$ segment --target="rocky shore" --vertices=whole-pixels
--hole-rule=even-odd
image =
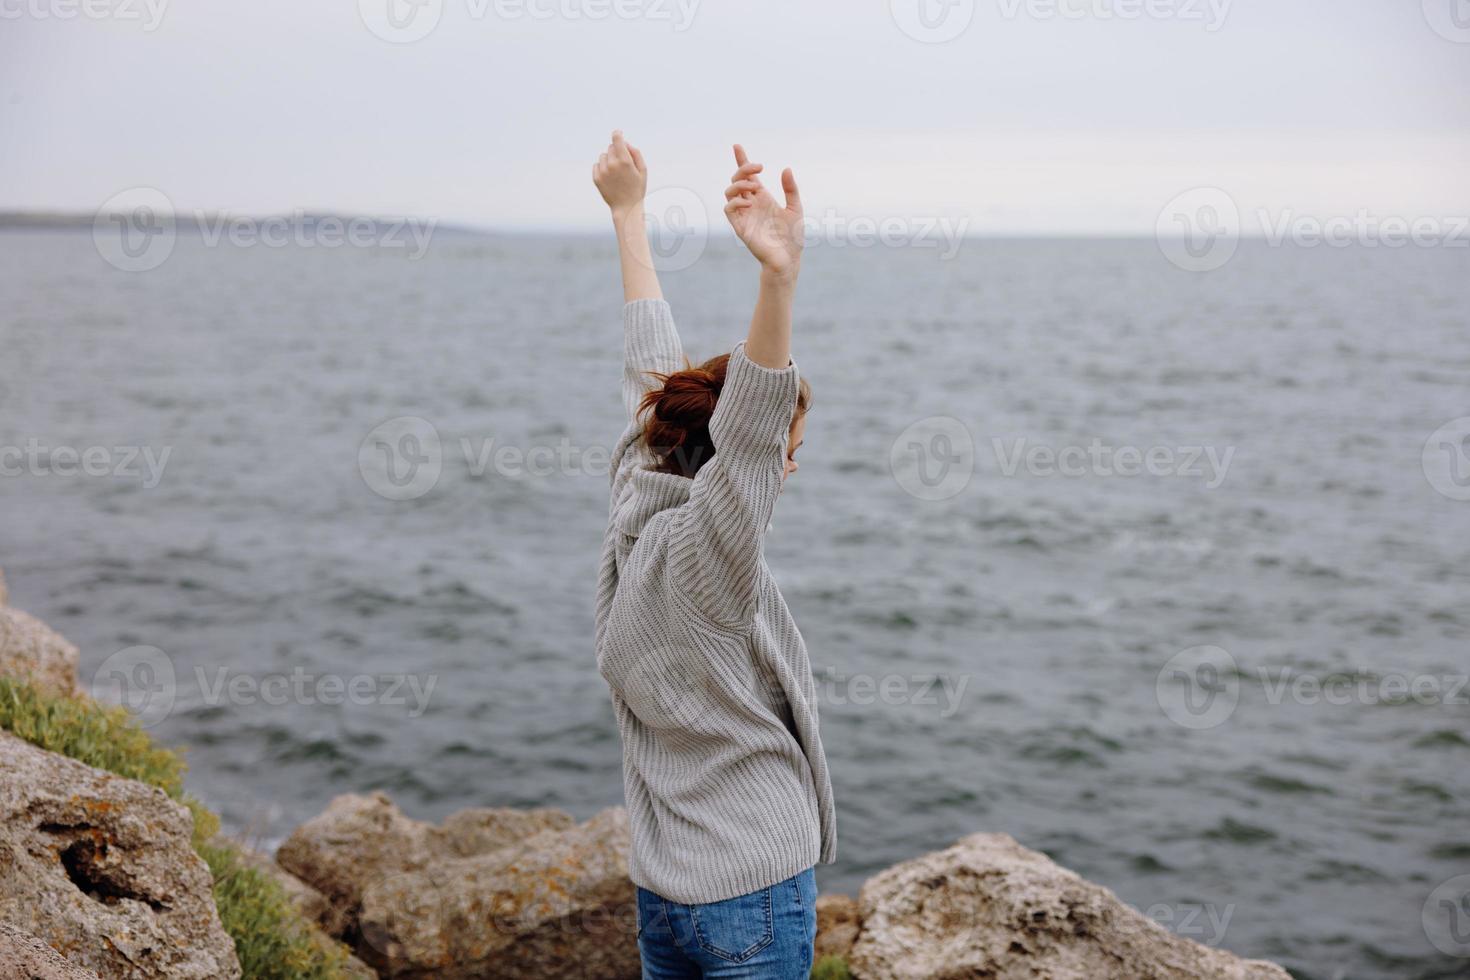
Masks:
[[[274,882],[310,940],[334,951],[328,975],[358,978],[577,978],[633,980],[639,976],[633,884],[627,878],[628,821],[622,808],[610,808],[583,822],[554,809],[467,808],[434,825],[405,815],[385,794],[338,795],[324,812],[295,830],[273,855],[253,853],[236,842],[217,840],[246,867]],[[243,967],[243,944],[260,942],[237,913],[222,918],[220,877],[201,856],[199,812],[155,786],[86,764],[41,744],[65,739],[13,720],[14,734],[0,726],[0,978],[194,978],[210,980],[257,976]],[[987,977],[996,980],[1288,980],[1279,965],[1247,960],[1175,935],[1117,898],[1001,833],[976,833],[950,847],[894,866],[868,879],[857,896],[824,895],[818,900],[818,956],[826,976],[878,980]],[[0,575],[0,679],[47,698],[91,704],[78,685],[78,650],[39,620],[9,606]]]

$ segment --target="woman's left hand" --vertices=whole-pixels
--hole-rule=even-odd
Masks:
[[[615,130],[612,135],[612,142],[593,167],[593,180],[604,200],[616,215],[641,206],[646,194],[647,178],[647,169],[640,151],[626,142],[621,130]]]

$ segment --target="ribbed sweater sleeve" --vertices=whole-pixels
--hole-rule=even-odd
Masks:
[[[641,299],[626,303],[623,310],[624,346],[622,393],[625,408],[626,426],[614,449],[614,464],[610,474],[612,507],[616,506],[631,471],[638,466],[656,462],[641,437],[643,426],[637,415],[641,398],[656,384],[652,373],[672,373],[685,367],[685,357],[669,304],[661,299]]]
[[[714,624],[741,630],[753,617],[763,535],[781,489],[787,442],[798,393],[799,371],[793,362],[783,369],[764,368],[747,357],[743,341],[731,353],[725,379],[709,429],[716,455],[695,476],[687,506],[680,508],[670,527],[669,556],[674,580]]]
[[[641,299],[625,303],[623,314],[624,330],[624,367],[622,389],[628,420],[634,421],[639,401],[653,385],[649,372],[672,373],[685,367],[682,347],[669,304],[661,299]]]

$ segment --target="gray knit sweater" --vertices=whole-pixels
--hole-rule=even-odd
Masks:
[[[638,300],[624,306],[625,350],[622,389],[629,422],[612,455],[611,515],[603,545],[596,602],[596,644],[599,669],[609,685],[622,741],[625,794],[633,833],[629,875],[636,884],[674,902],[711,903],[761,889],[835,857],[835,818],[831,786],[819,733],[815,687],[804,642],[762,556],[762,540],[780,490],[788,435],[798,392],[798,368],[767,369],[746,358],[743,343],[735,347],[709,429],[716,452],[693,479],[655,471],[635,409],[650,385],[647,371],[672,372],[684,367],[681,345],[668,305],[663,300]]]

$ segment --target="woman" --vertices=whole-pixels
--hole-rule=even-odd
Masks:
[[[835,859],[835,821],[830,782],[819,734],[814,685],[804,643],[762,557],[761,543],[782,485],[795,471],[811,392],[790,357],[792,303],[802,249],[802,210],[792,171],[782,173],[785,208],[767,191],[739,145],[725,211],[735,231],[760,263],[760,291],[747,338],[730,352],[692,368],[686,358],[652,264],[642,213],[647,177],[643,156],[617,132],[592,175],[617,228],[625,297],[623,398],[630,422],[613,453],[610,523],[603,544],[596,610],[598,667],[610,686],[623,746],[625,791],[631,826],[630,876],[638,887],[639,945],[645,978],[807,978],[812,964],[816,897],[813,865]]]

